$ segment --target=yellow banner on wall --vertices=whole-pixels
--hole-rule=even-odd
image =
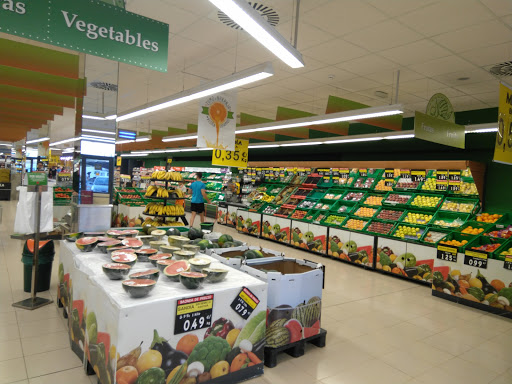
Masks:
[[[496,137],[494,160],[495,161],[503,163],[512,164],[512,89],[503,84],[500,84],[498,123],[498,131]]]

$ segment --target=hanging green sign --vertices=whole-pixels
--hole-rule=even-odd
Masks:
[[[451,122],[432,117],[417,111],[416,110],[414,124],[414,133],[416,138],[462,149],[465,149],[465,127]]]
[[[168,44],[169,28],[168,24],[141,16],[101,1],[93,0],[36,0],[10,1],[1,0],[0,5],[0,31],[77,51],[163,72],[167,71]]]

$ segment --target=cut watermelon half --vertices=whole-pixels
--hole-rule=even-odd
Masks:
[[[165,267],[163,271],[166,276],[172,281],[178,282],[180,273],[189,271],[190,267],[188,263],[188,262],[180,260],[181,261],[175,261],[171,264],[166,267]],[[166,260],[157,262],[160,263],[158,264],[168,261]]]
[[[133,249],[139,249],[143,246],[143,242],[141,240],[134,238],[127,238],[122,240],[122,244],[129,247]]]

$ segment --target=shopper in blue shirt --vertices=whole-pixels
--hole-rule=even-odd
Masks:
[[[206,191],[206,187],[202,181],[202,173],[197,171],[196,176],[196,181],[190,185],[189,191],[192,195],[191,202],[191,218],[190,227],[193,227],[194,219],[195,221],[196,214],[200,214],[200,222],[204,224],[204,219],[205,207],[204,203],[205,199],[210,205],[211,203],[207,196]]]

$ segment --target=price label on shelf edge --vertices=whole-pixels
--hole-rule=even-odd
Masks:
[[[437,257],[438,259],[447,261],[452,262],[457,262],[457,248],[450,247],[439,245],[437,248]]]
[[[212,165],[231,166],[241,168],[246,168],[248,160],[248,140],[236,139],[235,142],[235,151],[230,151],[215,149],[212,152]]]
[[[409,169],[402,169],[401,168],[400,173],[401,178],[409,178],[411,177],[411,173]]]
[[[359,176],[362,177],[367,177],[368,173],[367,169],[359,169]]]
[[[250,316],[259,303],[260,301],[248,288],[244,287],[242,289],[230,306],[233,310],[245,320],[247,320]]]
[[[394,169],[385,169],[385,178],[388,179],[394,179]]]
[[[464,264],[467,265],[479,268],[486,269],[487,269],[487,263],[488,255],[485,253],[478,252],[467,250],[465,252],[464,260]]]
[[[424,170],[411,170],[411,180],[421,182],[426,180],[426,171]]]
[[[461,171],[459,170],[449,170],[448,172],[448,176],[450,181],[460,181],[461,179]]]
[[[508,270],[512,270],[512,256],[506,256],[504,262],[504,268]]]
[[[448,179],[448,170],[437,170],[436,173],[436,180],[439,181],[444,181]]]
[[[214,294],[206,295],[183,299],[177,301],[174,329],[174,335],[190,332],[192,331],[210,327],[212,323],[212,315]]]

